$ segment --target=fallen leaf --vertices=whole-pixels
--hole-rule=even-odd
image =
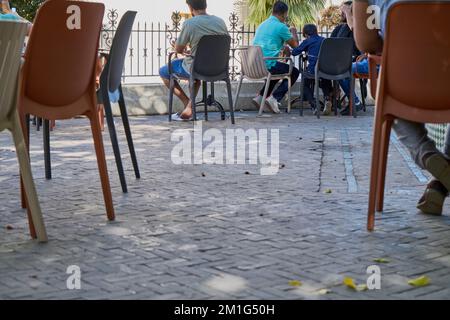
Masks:
[[[250,172],[247,171],[246,170],[245,175],[250,175]]]
[[[299,287],[303,284],[299,281],[297,280],[293,280],[288,282],[289,286],[295,287]]]
[[[285,164],[280,164],[279,169],[284,169],[286,167]]]
[[[409,285],[417,287],[421,287],[426,286],[430,284],[430,278],[426,276],[423,276],[418,278],[410,280],[408,282]]]
[[[354,290],[358,289],[357,288],[355,283],[353,279],[349,277],[345,277],[343,281],[343,284],[349,288],[353,289]]]
[[[332,190],[331,189],[327,189],[323,192],[326,194],[331,194],[332,192]]]
[[[202,173],[202,177],[206,177],[206,174],[204,173]]]
[[[379,258],[372,260],[377,263],[390,263],[390,260],[385,258]]]
[[[12,230],[15,228],[11,225],[6,225],[6,230]]]
[[[359,292],[364,291],[366,291],[368,288],[366,284],[364,284],[356,285],[355,280],[349,277],[345,277],[343,281],[343,284],[347,286],[347,287],[351,289]]]

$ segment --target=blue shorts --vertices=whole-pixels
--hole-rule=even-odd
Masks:
[[[172,62],[172,69],[173,73],[177,75],[178,77],[190,79],[190,75],[183,67],[183,59],[178,59],[173,61]],[[159,73],[162,78],[165,79],[169,80],[170,78],[168,65],[166,65],[161,68],[160,67]]]

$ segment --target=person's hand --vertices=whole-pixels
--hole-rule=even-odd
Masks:
[[[289,31],[294,34],[297,34],[298,32],[296,27],[290,27]]]
[[[288,46],[284,46],[284,47],[281,51],[281,56],[286,57],[290,57],[292,53],[292,51],[290,47]]]

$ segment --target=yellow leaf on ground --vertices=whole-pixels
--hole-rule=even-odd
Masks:
[[[390,263],[390,260],[389,260],[385,258],[379,258],[372,260],[377,263]]]
[[[289,286],[298,287],[299,287],[303,284],[299,281],[297,280],[291,280],[293,281],[289,281]]]
[[[430,284],[430,278],[426,276],[423,276],[418,278],[410,280],[408,282],[409,285],[417,287],[421,287],[426,286]]]
[[[332,190],[331,189],[327,189],[323,192],[326,194],[331,194],[332,192]]]
[[[356,285],[353,279],[349,277],[345,277],[343,281],[343,284],[350,288],[354,290],[358,290],[357,289]]]

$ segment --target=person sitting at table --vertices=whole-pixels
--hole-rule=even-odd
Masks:
[[[341,12],[341,23],[335,28],[331,34],[330,38],[350,38],[353,40],[354,44],[353,56],[355,60],[362,54],[357,47],[354,39],[353,30],[353,1],[347,1],[342,4],[340,8]],[[357,73],[360,74],[368,74],[368,59],[364,59],[360,61],[355,61],[353,64],[353,74]],[[341,87],[347,97],[350,97],[351,78],[339,81]],[[357,112],[362,110],[362,106],[361,102],[355,92],[354,90],[353,93],[354,101]],[[348,105],[341,111],[341,115],[350,115],[350,109]]]
[[[198,45],[202,37],[208,35],[228,35],[228,30],[226,24],[222,19],[213,15],[209,15],[206,11],[207,7],[207,0],[187,0],[186,2],[193,17],[185,22],[178,38],[176,41],[175,50],[178,54],[185,54],[189,45],[193,57],[195,55]],[[174,93],[183,103],[185,107],[183,111],[172,115],[172,121],[190,121],[193,115],[192,103],[179,84],[175,83],[175,88]],[[172,61],[172,68],[174,73],[183,78],[189,79],[193,61],[192,57],[187,56],[186,58]],[[160,69],[159,73],[165,85],[170,88],[170,77],[168,64]],[[197,94],[199,87],[199,82],[195,82],[195,89]]]
[[[261,46],[264,57],[278,57],[286,51],[285,45],[286,43],[293,48],[298,46],[297,30],[294,28],[289,28],[286,24],[289,8],[287,4],[282,1],[276,1],[273,6],[272,11],[272,15],[257,28],[253,44],[255,46]],[[285,79],[274,92],[274,89],[280,80],[272,80],[268,89],[268,98],[266,99],[265,106],[269,107],[273,113],[280,113],[279,107],[280,103],[288,91],[288,80]],[[279,74],[285,74],[289,73],[289,64],[274,60],[266,60],[266,66],[270,73],[274,75]],[[259,110],[265,89],[265,85],[252,101]],[[293,67],[291,78],[292,87],[296,82],[300,73],[298,69]]]
[[[303,28],[302,32],[304,37],[306,38],[298,47],[293,49],[292,54],[294,57],[306,52],[308,56],[308,64],[306,72],[312,76],[315,74],[315,68],[318,58],[321,46],[325,38],[320,36],[316,25],[312,24],[306,24]],[[332,81],[321,78],[318,84],[322,89],[325,99],[325,106],[323,112],[324,115],[328,115],[331,113],[332,105]],[[314,97],[314,93],[313,89],[315,84],[313,79],[305,79],[304,94],[305,98],[310,104],[315,113],[320,111],[316,105]]]

